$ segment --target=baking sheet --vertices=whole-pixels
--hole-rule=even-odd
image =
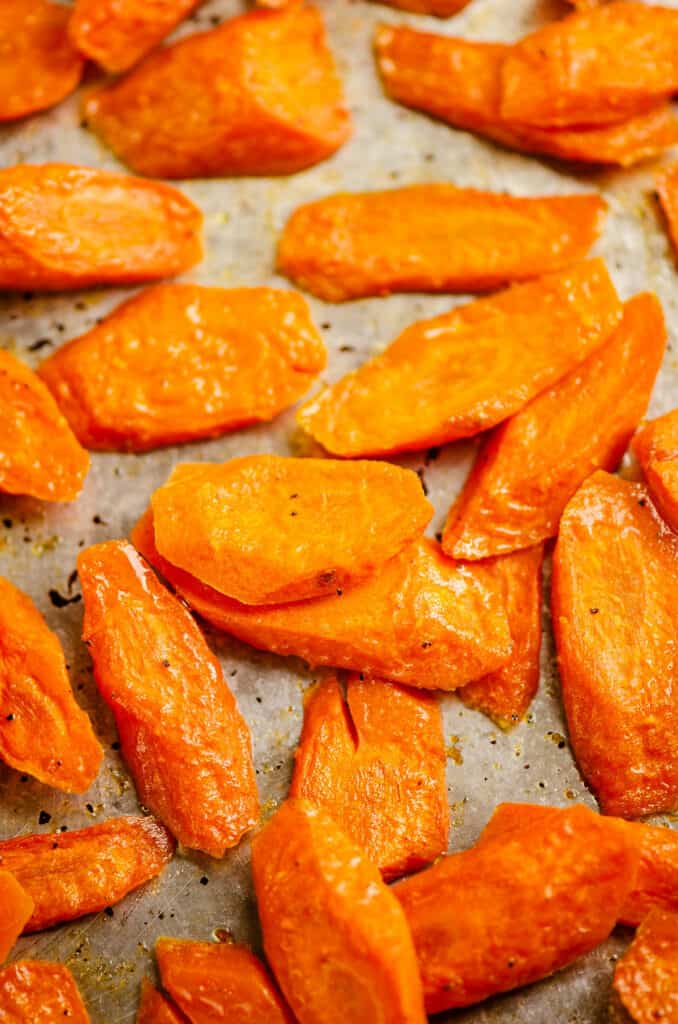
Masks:
[[[604,236],[594,251],[605,257],[623,298],[648,287],[657,291],[665,307],[671,341],[650,409],[656,415],[678,404],[678,299],[676,270],[653,196],[651,169],[587,173],[505,151],[385,100],[371,59],[371,37],[376,22],[407,22],[430,30],[487,40],[509,40],[564,12],[564,4],[534,0],[473,0],[466,12],[444,23],[365,2],[320,0],[355,122],[354,138],[331,160],[293,178],[197,181],[181,186],[205,211],[206,258],[185,280],[219,286],[287,284],[273,273],[275,239],[290,212],[299,204],[339,189],[374,189],[416,182],[445,181],[528,196],[599,188],[611,205]],[[52,508],[33,500],[0,496],[0,572],[27,591],[63,642],[77,698],[90,714],[108,753],[98,780],[85,796],[65,796],[0,765],[0,837],[76,828],[139,809],[133,785],[116,749],[112,718],[97,695],[86,650],[79,640],[82,614],[78,586],[69,581],[80,547],[125,535],[176,462],[224,459],[259,452],[306,454],[311,450],[288,412],[273,425],[241,431],[224,439],[138,456],[97,454],[80,501]],[[20,941],[13,956],[60,959],[74,971],[95,1024],[133,1021],[141,976],[153,972],[152,948],[160,934],[206,939],[226,933],[258,949],[259,937],[249,869],[248,841],[219,862],[200,855],[179,853],[162,877],[104,913]],[[546,607],[541,689],[526,721],[507,735],[453,697],[443,699],[452,823],[450,850],[471,844],[499,801],[520,800],[564,805],[577,800],[595,806],[576,771],[566,739]],[[302,715],[302,693],[316,676],[301,661],[259,654],[228,636],[206,631],[252,730],[257,776],[266,817],[286,795]],[[473,1024],[600,1024],[606,1019],[613,964],[632,934],[620,929],[606,944],[556,977],[472,1009],[438,1018]],[[454,297],[397,296],[336,306],[308,300],[331,353],[326,379],[332,381],[381,348],[412,320],[440,313],[463,299]],[[18,296],[0,299],[0,344],[33,365],[109,311],[132,290],[107,289],[49,297]],[[79,123],[77,96],[54,111],[0,131],[0,166],[60,159],[114,169],[118,163]],[[475,442],[448,445],[437,457],[415,454],[397,461],[421,472],[437,512],[430,531],[438,531],[474,457]],[[244,9],[236,0],[212,0],[183,25],[177,35],[205,28]],[[50,591],[72,601],[64,606]]]

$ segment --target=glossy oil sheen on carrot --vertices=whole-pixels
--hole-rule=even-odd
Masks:
[[[33,960],[21,960],[0,969],[0,1020],[10,1024],[64,1024],[64,1019],[70,1024],[90,1024],[90,1019],[72,975],[68,968],[62,964]]]
[[[634,1024],[674,1024],[678,1019],[678,914],[656,908],[642,922],[630,946],[615,968],[613,987]]]
[[[77,49],[110,73],[117,73],[127,70],[152,49],[185,17],[197,6],[201,0],[120,0],[76,0],[69,24],[69,35]]]
[[[189,1024],[189,1020],[171,1001],[168,997],[157,989],[147,977],[142,980],[140,1001],[135,1024]]]

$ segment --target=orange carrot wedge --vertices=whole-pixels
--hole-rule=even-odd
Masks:
[[[642,467],[649,490],[658,509],[665,520],[674,531],[678,532],[678,408],[665,415],[649,422],[638,432],[633,441],[632,447]]]
[[[155,988],[148,978],[144,978],[142,982],[140,1002],[136,1019],[136,1024],[188,1024],[188,1019],[165,995]]]
[[[641,924],[629,948],[616,965],[613,984],[615,992],[634,1024],[674,1024],[678,1019],[678,914],[655,908]]]
[[[128,69],[153,48],[185,17],[196,7],[200,0],[161,0],[150,3],[146,0],[76,0],[69,24],[69,34],[74,46],[83,54],[111,73],[118,73]]]
[[[3,868],[0,859],[0,964],[6,959],[33,912],[33,901],[28,893],[17,880],[13,874]]]
[[[0,1021],[8,1024],[64,1024],[65,1019],[70,1024],[90,1024],[90,1019],[71,973],[63,964],[25,960],[18,961],[0,969]]]

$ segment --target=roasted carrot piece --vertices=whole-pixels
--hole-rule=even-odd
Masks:
[[[598,195],[590,194],[536,198],[518,198],[443,184],[429,184],[373,193],[339,193],[297,208],[286,225],[278,248],[278,269],[298,285],[325,300],[334,302],[401,291],[442,292],[477,292],[494,290],[511,282],[527,280],[583,259],[599,232],[608,206]]]
[[[201,942],[161,937],[156,944],[156,955],[163,986],[193,1024],[216,1024],[227,1020],[231,1024],[292,1024],[292,1018],[268,972],[259,960],[246,948],[228,943]]]
[[[387,1021],[391,1024],[425,1024],[421,986],[411,935],[399,903],[357,845],[347,838],[324,811],[303,800],[287,800],[253,841],[252,868],[266,955],[293,1013],[302,1024],[331,1024],[350,1021]]]
[[[0,64],[0,122],[13,120],[53,106],[58,103],[76,88],[82,75],[84,62],[68,38],[67,29],[69,10],[60,4],[42,0],[0,0],[0,37],[3,46]]]
[[[17,880],[12,873],[0,867],[0,963],[4,962],[33,912],[33,901],[28,893]]]
[[[61,644],[28,597],[6,579],[0,577],[0,760],[19,771],[28,773],[44,783],[66,792],[84,792],[96,777],[104,752],[94,734],[89,718],[73,698]]]
[[[634,438],[632,447],[643,469],[647,484],[656,506],[667,523],[674,531],[678,532],[678,408],[645,424]]]
[[[600,347],[620,320],[622,308],[603,262],[594,260],[510,289],[409,326],[386,350],[306,403],[298,414],[301,425],[332,454],[344,456],[378,455],[420,449],[476,434],[517,412],[534,396],[557,381]]]
[[[89,468],[89,457],[77,440],[46,386],[29,368],[7,350],[0,350],[0,492],[28,495],[47,501],[73,501],[80,492]]]
[[[306,700],[303,729],[296,757],[290,793],[324,809],[351,839],[359,845],[387,881],[422,867],[446,851],[449,822],[449,811],[445,778],[446,758],[440,710],[434,697],[381,680],[364,680],[354,675],[348,679],[345,700],[339,681],[334,677],[326,678],[313,689]]]
[[[111,284],[133,284],[179,273],[196,263],[202,256],[200,236],[202,214],[180,191],[163,183],[142,181],[123,174],[66,164],[18,165],[0,171],[0,290],[61,290]]]
[[[543,545],[537,545],[491,561],[487,567],[492,573],[496,574],[504,589],[504,597],[513,647],[511,658],[505,665],[459,689],[458,696],[468,706],[480,710],[504,729],[509,729],[522,719],[538,689],[540,673],[542,590],[541,582],[543,555]]]
[[[368,461],[349,463],[337,460],[284,457],[264,454],[236,458],[221,464],[186,464],[176,467],[168,481],[151,498],[156,546],[162,557],[228,597],[249,605],[283,603],[327,595],[364,581],[420,536],[434,513],[414,472],[386,463]]]
[[[150,818],[120,817],[80,830],[65,833],[27,835],[0,842],[0,868],[11,872],[34,901],[34,909],[23,931],[35,932],[84,915],[98,912],[122,899],[130,892],[161,873],[173,855],[175,843],[164,827]]]
[[[66,1018],[69,1024],[90,1024],[90,1019],[71,973],[65,965],[41,961],[18,961],[0,969],[0,1021],[6,1024],[62,1024]]]
[[[656,175],[655,180],[659,201],[665,215],[674,251],[678,256],[678,163],[674,163],[664,168]]]
[[[399,883],[394,890],[405,911],[413,936],[422,975],[427,1013],[478,1003],[494,994],[528,984],[557,971],[600,944],[611,933],[623,902],[634,882],[638,859],[637,849],[627,843],[623,833],[584,807],[576,806],[563,811],[557,819],[535,822],[529,832],[509,832],[481,842],[467,851],[445,857],[430,868]]]
[[[237,17],[206,33],[197,33],[150,56],[125,78],[89,96],[83,110],[92,128],[119,158],[139,173],[166,178],[201,177],[231,175],[273,175],[294,173],[327,158],[347,140],[351,132],[350,116],[344,104],[341,86],[327,42],[321,17],[316,7],[293,4],[278,11],[257,10]]]
[[[183,844],[219,857],[256,823],[259,805],[252,761],[250,732],[222,675],[221,667],[185,606],[162,586],[130,544],[121,541],[95,545],[79,554],[78,569],[85,605],[83,636],[93,659],[98,687],[114,713],[124,756],[130,768],[142,803],[151,809]]]
[[[443,557],[438,546],[424,538],[388,562],[377,575],[359,584],[323,598],[284,605],[251,607],[229,599],[163,559],[155,545],[152,514],[145,515],[132,533],[132,541],[146,558],[157,568],[187,603],[207,621],[255,647],[283,655],[298,655],[312,665],[325,665],[356,670],[422,688],[452,690],[506,662],[512,650],[509,629],[497,580],[482,566],[458,565]]]
[[[655,295],[645,292],[625,304],[622,322],[606,343],[562,379],[532,399],[522,410],[499,426],[484,444],[463,490],[451,510],[443,535],[443,550],[453,558],[476,559],[507,553],[555,536],[564,506],[595,467],[615,470],[641,417],[645,412],[664,353],[666,333],[661,305]]]
[[[658,1020],[666,1024],[676,1024],[678,1020],[678,914],[655,908],[641,924],[629,948],[616,965],[613,984],[616,993],[635,1024],[655,1024]]]
[[[605,813],[631,818],[678,809],[678,708],[675,697],[678,626],[675,612],[678,599],[678,538],[663,526],[644,486],[626,482],[599,470],[586,481],[564,510],[553,562],[552,612],[570,740],[580,768]]]
[[[457,13],[467,6],[470,0],[380,0],[387,5],[402,10],[444,18],[449,17]]]
[[[110,73],[124,72],[152,49],[185,17],[197,6],[200,0],[114,0],[75,0],[74,8],[68,27],[72,43],[78,50]]]
[[[188,1019],[171,1001],[168,997],[155,988],[147,977],[142,980],[140,1001],[135,1024],[188,1024]]]
[[[302,396],[325,364],[326,351],[303,298],[295,293],[263,288],[223,289],[184,285],[157,285],[124,302],[115,311],[87,333],[60,348],[38,369],[79,439],[87,448],[141,451],[200,438],[215,436],[257,422],[268,421]]]

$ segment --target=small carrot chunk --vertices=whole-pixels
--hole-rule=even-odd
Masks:
[[[606,343],[572,371],[536,397],[511,418],[499,426],[482,447],[463,490],[451,510],[443,535],[443,549],[452,557],[472,560],[507,553],[555,536],[564,507],[594,468],[616,469],[649,402],[652,388],[664,355],[666,332],[660,301],[653,294],[645,292],[625,304],[622,322]]]
[[[676,676],[675,650],[678,643],[678,538],[662,525],[644,486],[632,484],[598,470],[585,482],[564,510],[553,562],[552,613],[565,707],[571,743],[582,774],[594,792],[604,813],[633,818],[678,809],[678,705],[675,698]]]
[[[396,899],[357,845],[347,838],[325,812],[303,800],[287,800],[253,841],[252,868],[266,954],[288,1003],[300,1024],[337,1024],[352,1021],[387,1021],[391,1024],[425,1024],[421,986],[412,940],[404,914]]]
[[[6,959],[33,912],[33,902],[29,894],[10,871],[4,869],[0,859],[0,964]]]
[[[142,554],[157,568],[191,608],[213,625],[258,648],[279,654],[300,656],[310,664],[350,669],[427,689],[452,690],[508,661],[511,651],[509,628],[498,583],[484,567],[459,565],[443,557],[438,546],[424,538],[388,562],[379,573],[360,584],[325,597],[291,604],[251,607],[229,599],[161,557],[155,545],[152,514],[145,515],[134,530],[131,539]]]
[[[196,7],[201,0],[142,0],[76,0],[68,28],[73,45],[83,54],[111,73],[126,71],[152,49],[184,18]]]
[[[613,984],[616,993],[635,1024],[675,1024],[678,1020],[678,914],[655,908],[641,924],[629,948],[616,965]]]
[[[649,422],[638,432],[633,441],[632,448],[642,466],[648,488],[659,511],[667,523],[674,531],[678,532],[678,408],[665,415]]]
[[[217,1024],[226,1020],[231,1024],[293,1024],[291,1016],[265,967],[250,951],[243,947],[228,943],[216,943],[167,938],[160,938],[156,944],[156,956],[163,986],[192,1024]]]
[[[678,256],[678,163],[674,163],[664,168],[656,175],[655,179],[659,201],[665,215],[672,244],[676,255]]]
[[[82,444],[89,449],[146,451],[164,445],[217,436],[253,423],[269,421],[303,395],[326,362],[325,348],[301,295],[265,288],[224,289],[170,284],[152,287],[125,302],[87,333],[63,346],[41,364],[38,373],[47,384]]]
[[[65,1019],[71,1024],[90,1024],[90,1019],[71,973],[66,966],[56,963],[26,960],[18,961],[0,969],[0,1020],[6,1024],[64,1024]]]
[[[323,596],[357,584],[372,576],[422,534],[433,513],[416,473],[390,464],[368,461],[351,463],[328,459],[290,458],[264,454],[232,459],[222,464],[186,464],[176,467],[166,484],[151,497],[156,545],[162,557],[228,597],[248,605],[276,604]]]
[[[427,1013],[434,1013],[450,1008],[466,1006],[548,976],[598,946],[608,936],[617,921],[620,909],[635,879],[638,851],[626,842],[624,834],[582,806],[562,810],[557,818],[535,823],[528,833],[512,832],[483,840],[467,851],[445,857],[430,868],[399,883],[394,890],[405,911],[413,936],[422,975]]]
[[[148,978],[144,978],[142,981],[140,1002],[136,1019],[136,1024],[188,1024],[188,1019],[171,1001],[168,997],[155,988]]]
[[[161,873],[173,855],[175,843],[164,827],[150,818],[120,817],[83,829],[64,833],[24,835],[0,843],[0,868],[11,872],[34,901],[34,909],[24,928],[24,932],[35,932],[87,914],[99,912],[123,899],[127,894]]]
[[[0,759],[16,770],[27,773],[48,785],[66,792],[84,792],[96,778],[104,752],[94,734],[89,718],[76,702],[71,689],[61,645],[27,595],[0,576]]]
[[[298,208],[287,223],[278,248],[278,270],[310,293],[332,302],[403,291],[440,292],[478,292],[495,290],[509,283],[527,280],[583,259],[601,229],[607,205],[597,194],[519,198],[436,183],[372,193],[339,193]]]
[[[443,18],[449,17],[459,12],[469,4],[470,0],[381,0],[382,3],[401,10]]]
[[[127,175],[67,164],[19,165],[0,170],[0,290],[64,290],[111,284],[133,284],[179,273],[196,263],[202,256],[200,237],[202,214],[180,191],[165,184],[137,180]]]
[[[140,801],[162,820],[181,843],[220,858],[257,822],[259,805],[252,761],[250,732],[222,675],[221,667],[184,604],[162,586],[130,544],[121,541],[92,546],[78,556],[78,569],[85,607],[83,634],[93,660],[97,685],[115,717],[123,755],[133,775]]]
[[[29,368],[7,350],[0,350],[0,492],[28,495],[47,501],[71,502],[79,495],[89,468],[89,457],[77,440],[46,386]]]
[[[424,448],[479,433],[518,411],[539,392],[550,386],[599,348],[620,320],[622,308],[603,262],[596,260],[512,288],[493,296],[456,308],[445,314],[410,325],[386,350],[306,403],[299,412],[299,422],[330,453],[343,456],[380,455]]]
[[[352,128],[320,13],[315,7],[293,4],[277,11],[258,10],[239,16],[208,32],[196,33],[151,55],[126,77],[90,95],[84,105],[84,114],[92,128],[122,161],[138,173],[165,178],[202,177],[232,175],[279,175],[297,172],[327,158],[347,140]]]
[[[306,699],[302,734],[296,756],[290,796],[303,798],[324,809],[379,869],[387,881],[425,866],[446,850],[449,825],[449,813],[446,784],[446,757],[440,710],[434,697],[381,680],[364,680],[357,676],[349,677],[345,700],[338,680],[333,676],[319,683]]]
[[[79,85],[85,63],[68,38],[69,9],[49,0],[0,0],[0,38],[2,42],[2,58],[0,62],[0,122],[15,120],[56,105]]]

